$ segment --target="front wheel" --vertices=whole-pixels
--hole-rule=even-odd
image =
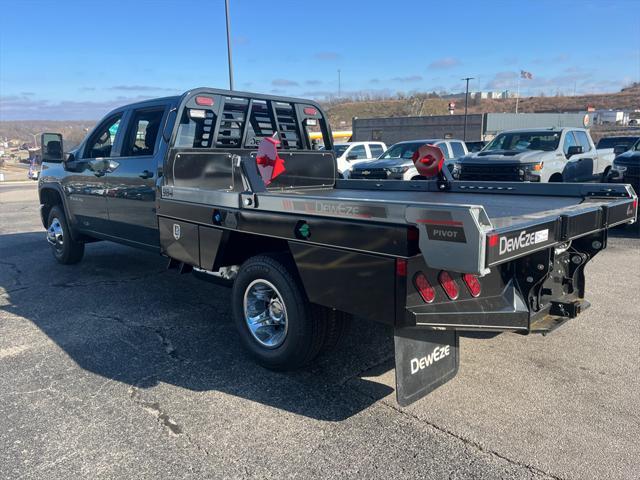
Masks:
[[[59,263],[68,265],[78,263],[82,259],[84,252],[84,243],[78,242],[73,239],[64,213],[60,206],[55,206],[50,209],[48,219],[47,240],[51,247],[53,255]]]
[[[292,267],[289,267],[285,257],[261,255],[247,260],[241,267],[233,286],[232,297],[234,320],[244,346],[258,363],[268,368],[278,370],[293,370],[311,362],[318,354],[325,343],[327,325],[319,316],[315,315],[302,290]]]

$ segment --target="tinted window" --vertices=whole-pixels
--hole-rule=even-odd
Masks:
[[[85,154],[85,158],[97,158],[110,157],[112,153],[112,148],[115,142],[116,136],[119,130],[122,114],[119,114],[110,118],[101,124],[88,142]]]
[[[175,141],[175,147],[192,148],[206,148],[211,146],[211,140],[215,123],[215,114],[213,110],[204,108],[193,109],[185,108],[182,114]]]
[[[406,143],[396,144],[389,148],[380,158],[384,159],[399,158],[407,159],[411,159],[415,151],[421,146],[426,143],[420,142],[414,143]]]
[[[583,147],[582,148],[583,153],[591,150],[591,146],[588,138],[586,132],[582,131],[574,131],[574,136],[575,134],[578,144]]]
[[[597,145],[596,149],[601,149],[614,148],[619,145],[623,145],[630,148],[639,137],[608,137],[600,139]]]
[[[254,100],[251,110],[245,143],[245,147],[255,147],[259,145],[260,141],[264,138],[273,136],[275,131],[275,127],[266,101]]]
[[[123,151],[123,156],[135,156],[152,155],[154,154],[156,142],[161,125],[164,108],[156,108],[158,109],[138,110],[134,112],[128,137],[127,143]]]
[[[335,146],[334,144],[334,149],[336,157],[338,157],[342,156],[349,147],[349,145],[345,144],[336,144]]]
[[[351,160],[356,159],[364,159],[368,158],[367,155],[364,145],[358,145],[356,146],[355,146],[349,151],[347,155],[347,159]]]
[[[385,152],[384,151],[381,145],[377,144],[370,144],[369,147],[371,152],[371,156],[375,158],[376,158],[383,154]]]
[[[572,132],[568,132],[565,137],[563,145],[563,152],[566,154],[564,155],[568,154],[568,151],[571,146],[577,146],[578,144]]]
[[[449,150],[446,144],[447,143],[436,143],[435,146],[436,146],[441,149],[441,150],[443,153],[445,159],[449,159],[452,158],[449,152]]]
[[[560,141],[560,132],[511,132],[500,134],[487,145],[484,149],[485,151],[498,150],[515,150],[517,151],[528,150],[553,151],[557,149]]]
[[[453,158],[456,158],[461,157],[465,155],[465,151],[463,145],[459,142],[451,142],[450,145],[452,149],[453,153]]]

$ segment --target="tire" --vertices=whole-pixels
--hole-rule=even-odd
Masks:
[[[261,255],[249,259],[241,267],[234,283],[232,294],[233,316],[243,345],[256,362],[267,368],[275,370],[294,370],[310,363],[318,354],[325,344],[327,324],[313,310],[300,286],[300,282],[286,257]],[[254,322],[249,321],[251,317],[259,319]]]
[[[554,183],[558,183],[563,182],[563,180],[562,175],[555,173],[557,174],[554,174],[550,177],[549,182]]]
[[[601,183],[607,183],[608,176],[610,171],[610,167],[606,167],[602,174],[601,181]]]
[[[59,263],[67,265],[76,264],[82,260],[84,253],[84,243],[78,242],[72,238],[70,229],[63,210],[59,205],[52,207],[49,213],[48,218],[47,240],[51,247],[52,252],[55,258]]]
[[[325,339],[322,348],[321,353],[327,353],[336,349],[350,324],[350,316],[342,312],[318,306],[314,306],[318,315],[326,324],[326,330]]]

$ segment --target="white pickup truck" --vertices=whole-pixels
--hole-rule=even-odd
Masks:
[[[485,181],[573,182],[583,182],[600,181],[606,177],[611,167],[614,157],[612,149],[597,150],[588,130],[577,128],[549,128],[505,131],[496,136],[482,151],[465,156],[457,160],[452,171],[454,178],[462,180]]]
[[[366,142],[347,142],[334,144],[334,150],[337,161],[339,178],[349,178],[351,171],[355,165],[359,163],[376,159],[387,150],[386,144],[382,142],[364,141]]]

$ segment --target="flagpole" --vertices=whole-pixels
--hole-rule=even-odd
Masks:
[[[519,76],[518,74],[517,86],[516,105],[515,111],[516,115],[518,113],[518,109],[520,92],[520,79],[522,74],[520,74]]]

